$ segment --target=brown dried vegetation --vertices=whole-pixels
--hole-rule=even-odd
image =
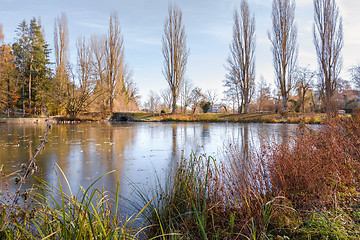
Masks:
[[[244,147],[233,144],[228,146],[224,152],[226,162],[219,163],[208,158],[201,159],[194,156],[189,160],[183,160],[172,177],[171,187],[160,193],[162,208],[157,208],[160,214],[151,219],[155,225],[160,223],[163,229],[153,230],[156,234],[177,233],[174,239],[305,239],[313,238],[344,239],[356,239],[360,236],[359,217],[359,177],[357,173],[360,171],[360,112],[352,116],[333,119],[316,131],[304,125],[299,125],[299,130],[288,143],[265,145],[258,151],[244,151]]]

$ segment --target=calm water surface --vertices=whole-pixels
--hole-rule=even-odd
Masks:
[[[223,146],[234,141],[244,150],[250,145],[257,147],[264,141],[268,141],[269,137],[277,141],[287,141],[288,137],[296,130],[297,125],[281,124],[252,124],[230,123],[121,123],[117,124],[103,123],[82,123],[71,125],[53,125],[45,149],[38,157],[39,175],[47,182],[56,185],[58,181],[54,170],[57,162],[68,178],[73,191],[77,192],[79,184],[85,187],[102,175],[113,170],[117,171],[120,181],[121,194],[126,197],[130,197],[134,194],[132,184],[136,184],[140,188],[148,189],[155,185],[157,177],[163,182],[166,176],[175,165],[182,155],[188,157],[192,151],[199,154],[205,153],[214,157],[221,161]],[[30,156],[39,144],[46,128],[44,124],[12,124],[0,123],[0,165],[4,164],[6,171],[11,172],[19,169],[20,164],[28,161]],[[107,176],[100,181],[98,186],[103,186],[106,190],[115,191],[118,178],[113,174]],[[35,182],[31,179],[28,184],[30,185]]]

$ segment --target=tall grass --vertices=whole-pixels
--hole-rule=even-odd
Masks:
[[[193,153],[189,161],[182,158],[177,167],[173,172],[169,173],[169,177],[165,186],[159,184],[152,192],[150,196],[140,189],[138,192],[143,201],[148,202],[152,198],[152,202],[146,210],[147,224],[152,227],[147,230],[149,237],[160,236],[167,239],[181,239],[185,238],[190,239],[194,238],[195,236],[199,239],[207,239],[207,214],[206,212],[209,207],[207,202],[208,196],[208,190],[210,175],[215,169],[212,169],[214,159],[205,155],[197,156]]]
[[[79,184],[79,191],[76,193],[71,189],[67,178],[61,168],[57,166],[56,173],[58,180],[57,186],[50,184],[39,178],[36,178],[39,183],[37,191],[30,192],[27,198],[22,200],[28,204],[17,205],[15,209],[8,204],[1,204],[0,223],[2,227],[0,234],[0,239],[140,239],[144,238],[146,228],[142,223],[140,216],[150,203],[146,204],[138,213],[126,218],[120,215],[119,207],[120,191],[119,179],[114,193],[107,192],[102,189],[94,188],[95,184],[101,179],[110,174],[118,174],[114,171],[105,174],[92,183],[89,187],[84,188]]]

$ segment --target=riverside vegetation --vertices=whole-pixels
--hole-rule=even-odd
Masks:
[[[176,169],[169,173],[169,180],[165,186],[159,185],[149,192],[136,188],[143,204],[133,216],[126,218],[121,217],[118,210],[119,186],[111,193],[98,189],[80,187],[79,193],[74,194],[61,184],[60,178],[66,179],[60,168],[56,171],[60,187],[52,186],[38,178],[40,191],[24,191],[12,193],[8,188],[7,179],[11,179],[11,174],[5,174],[5,169],[1,168],[2,178],[0,216],[0,239],[360,239],[360,183],[360,113],[356,112],[350,117],[338,117],[327,120],[320,130],[315,131],[302,124],[290,142],[286,144],[265,144],[258,150],[241,151],[241,147],[234,143],[224,149],[224,159],[221,163],[209,156],[192,154],[189,159],[184,158],[180,160]],[[14,202],[14,193],[23,196]],[[55,201],[57,195],[61,201]],[[142,223],[136,225],[135,220]]]
[[[299,123],[318,124],[322,123],[325,119],[327,115],[322,113],[307,113],[309,114],[295,113],[282,112],[280,113],[257,113],[239,114],[217,113],[208,113],[186,114],[160,114],[138,113],[134,113],[134,118],[140,121],[160,121],[195,122],[232,122],[255,123]]]

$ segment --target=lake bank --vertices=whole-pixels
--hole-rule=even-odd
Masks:
[[[217,113],[207,113],[185,114],[162,114],[140,113],[122,113],[125,115],[130,115],[133,117],[124,119],[124,121],[137,122],[198,122],[221,123],[227,122],[232,123],[284,123],[297,124],[301,123],[310,124],[322,124],[327,116],[325,113],[308,113],[304,114],[300,113],[288,113],[284,114],[276,113],[259,113],[239,114]],[[54,123],[69,123],[92,122],[107,122],[111,117],[102,117],[94,115],[81,115],[80,117],[73,118],[62,116],[54,116],[49,119]],[[45,123],[45,118],[8,118],[4,117],[0,119],[0,123]]]
[[[300,123],[311,124],[321,124],[326,118],[326,114],[320,113],[307,113],[309,114],[291,113],[284,114],[276,113],[260,113],[238,114],[209,113],[185,114],[159,114],[139,113],[135,113],[133,118],[137,121],[154,122],[164,122],[168,121],[179,122],[221,122],[254,123],[287,123],[296,124]]]

